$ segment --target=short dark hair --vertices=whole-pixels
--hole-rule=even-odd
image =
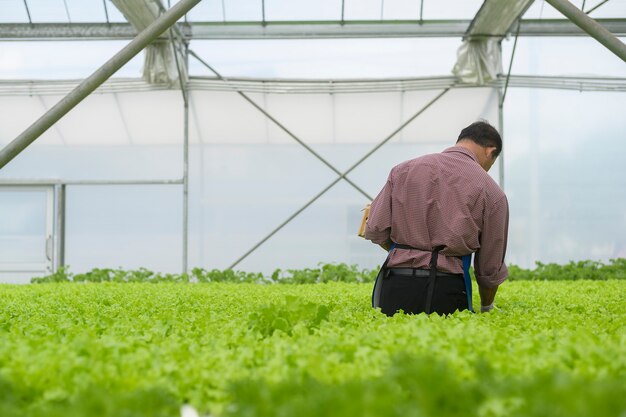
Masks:
[[[462,130],[458,138],[457,143],[464,139],[468,139],[484,147],[496,147],[495,155],[498,156],[502,150],[502,140],[500,135],[497,130],[486,121],[481,120],[471,124]]]

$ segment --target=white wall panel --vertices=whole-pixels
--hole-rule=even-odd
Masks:
[[[0,145],[8,144],[46,112],[47,108],[43,96],[13,96],[0,98]],[[56,145],[64,143],[57,126],[47,131],[35,142],[33,146],[42,145]]]
[[[190,119],[192,126],[190,130],[192,140],[204,143],[250,144],[267,143],[267,124],[265,116],[246,101],[235,92],[212,92],[198,91],[191,94]],[[252,99],[260,105],[265,108],[264,96],[257,94],[248,94]]]

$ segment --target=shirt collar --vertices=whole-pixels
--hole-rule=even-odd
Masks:
[[[468,149],[464,147],[460,146],[454,146],[444,150],[443,153],[447,153],[456,152],[464,154],[468,156],[476,162],[479,163],[479,162],[476,156]]]

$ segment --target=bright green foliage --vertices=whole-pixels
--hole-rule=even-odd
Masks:
[[[193,268],[191,276],[184,274],[163,274],[155,273],[144,268],[138,270],[106,269],[97,269],[81,274],[72,274],[67,267],[63,267],[51,275],[32,279],[32,283],[65,282],[69,281],[78,282],[199,282],[263,283],[304,284],[336,282],[363,283],[374,283],[378,270],[358,269],[357,265],[347,265],[343,263],[338,264],[320,264],[318,268],[307,268],[299,270],[292,269],[286,270],[276,269],[270,278],[260,273],[215,269],[208,271],[201,268]],[[626,279],[626,258],[611,259],[608,265],[593,261],[571,262],[565,265],[537,263],[536,269],[532,270],[523,269],[513,265],[509,267],[509,280],[593,280]]]
[[[547,265],[537,261],[535,270],[526,270],[512,265],[509,269],[511,280],[596,280],[619,279],[626,279],[626,258],[619,258],[617,259],[611,259],[607,265],[600,262],[587,260],[588,261],[570,262],[566,265],[562,265],[551,263]]]
[[[335,282],[311,285],[263,285],[240,283],[176,284],[119,283],[0,286],[0,417],[87,416],[177,416],[181,404],[190,403],[202,413],[217,416],[399,416],[477,416],[624,417],[626,405],[626,280],[587,281],[508,281],[498,291],[495,310],[488,314],[455,313],[449,316],[399,315],[389,318],[370,307],[371,285]]]
[[[294,330],[297,325],[302,325],[312,333],[314,328],[318,328],[322,321],[328,320],[330,310],[328,306],[315,304],[293,296],[288,295],[283,303],[264,306],[257,311],[250,314],[249,326],[251,330],[257,331],[264,337],[271,336],[275,331],[279,330],[291,336]]]

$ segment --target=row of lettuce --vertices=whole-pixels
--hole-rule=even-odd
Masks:
[[[219,283],[208,285],[155,285],[148,283],[109,285],[81,285],[75,284],[0,286],[0,417],[181,417],[181,405],[187,404],[206,417],[376,417],[626,417],[626,359],[624,353],[626,280],[586,281],[518,281],[509,283],[499,291],[496,308],[488,314],[455,313],[449,316],[397,314],[390,318],[369,306],[370,286],[333,282],[322,285],[251,285]]]
[[[361,269],[356,265],[328,263],[319,265],[315,268],[276,270],[270,275],[245,271],[193,268],[190,274],[157,273],[144,268],[135,270],[113,269],[94,269],[88,272],[74,274],[66,267],[59,268],[55,273],[46,276],[33,278],[31,283],[76,282],[177,282],[184,283],[197,282],[201,283],[218,282],[272,284],[307,284],[333,282],[366,283],[373,283],[379,270]],[[569,263],[564,265],[537,262],[535,269],[526,269],[513,265],[509,266],[509,280],[533,280],[537,281],[554,280],[593,280],[626,279],[626,258],[617,258],[605,263],[589,260]]]

